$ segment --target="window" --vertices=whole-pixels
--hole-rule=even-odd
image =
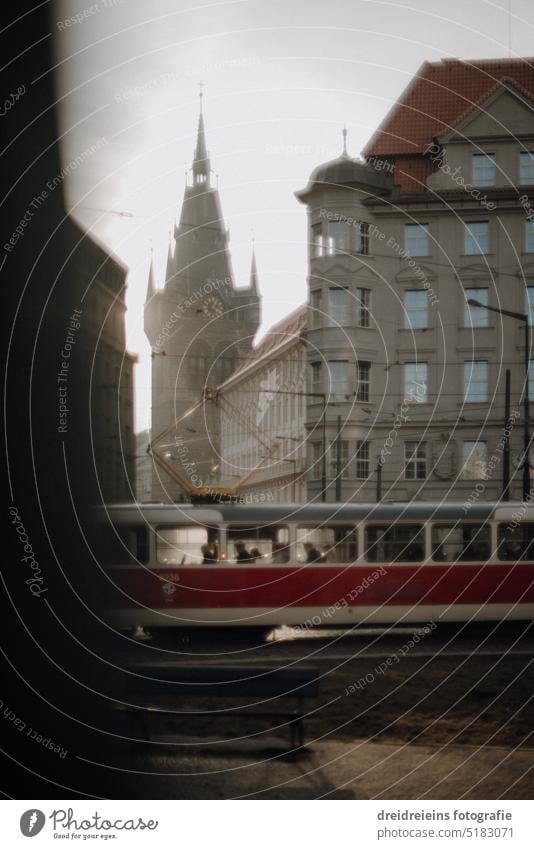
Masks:
[[[313,442],[311,447],[312,449],[311,463],[312,467],[311,472],[312,472],[311,476],[313,480],[319,480],[322,476],[322,465],[323,461],[322,450],[322,442]]]
[[[227,358],[223,357],[220,362],[220,368],[221,378],[225,379],[231,375],[235,369],[236,365],[236,361],[232,358]]]
[[[520,151],[520,176],[519,181],[520,185],[529,185],[534,184],[534,152],[526,152]]]
[[[527,253],[534,253],[534,220],[526,221],[526,242],[525,249]]]
[[[322,325],[322,291],[318,289],[316,290],[312,290],[310,294],[311,326],[312,329],[316,329]]]
[[[330,326],[345,326],[350,324],[350,318],[349,293],[347,289],[342,287],[334,287],[329,289],[329,307],[328,322]]]
[[[362,402],[368,402],[370,398],[370,379],[371,363],[362,361],[362,362],[357,363],[357,377],[356,400]]]
[[[405,224],[405,251],[411,256],[428,256],[429,252],[429,229],[427,224]]]
[[[347,478],[350,476],[349,461],[349,441],[342,439],[339,440],[339,470],[338,467],[338,440],[336,439],[330,443],[329,452],[329,474],[330,480],[334,480],[338,478]]]
[[[212,359],[204,355],[199,356],[194,356],[190,358],[190,372],[192,381],[198,385],[204,385],[207,377],[208,372],[212,364]]]
[[[355,252],[364,255],[368,255],[369,251],[369,223],[365,222],[359,222],[357,227],[356,234]]]
[[[526,311],[529,316],[529,323],[530,325],[534,324],[534,286],[527,286],[526,295]]]
[[[322,386],[322,364],[319,362],[311,363],[311,393],[320,393]]]
[[[408,329],[419,329],[428,327],[428,298],[425,290],[408,290],[404,292],[404,327]]]
[[[472,299],[486,305],[489,303],[489,290],[486,288],[468,288],[464,290],[465,301],[464,312],[464,326],[473,328],[478,327],[487,327],[489,322],[489,314],[487,310],[469,305],[468,301]]]
[[[490,555],[490,529],[488,525],[465,523],[459,524],[437,524],[432,526],[431,536],[432,542],[432,559],[439,562],[454,562],[460,560],[486,560]]]
[[[302,526],[297,528],[296,536],[297,540],[297,558],[300,563],[350,563],[357,559],[358,554],[356,529],[352,526],[323,526],[319,528]]]
[[[214,561],[218,560],[218,538],[213,530],[209,535],[207,528],[196,525],[195,526],[174,528],[159,528],[156,535],[157,541],[157,559],[159,563],[178,565],[184,565],[201,564],[204,559],[204,546],[211,545],[211,550],[215,551]]]
[[[329,379],[329,392],[333,395],[340,395],[345,396],[349,395],[348,365],[348,361],[328,361]]]
[[[284,526],[276,526],[272,525],[264,526],[239,526],[231,525],[227,531],[227,561],[242,565],[262,565],[289,562],[289,538],[288,529]]]
[[[364,440],[357,440],[355,447],[355,477],[358,479],[368,479],[370,472],[370,443]]]
[[[323,226],[321,221],[312,225],[312,238],[311,253],[312,257],[319,257],[324,255],[325,251],[325,245],[323,233]]]
[[[411,362],[404,364],[404,391],[405,399],[413,403],[427,403],[428,399],[427,388],[427,363],[415,363]]]
[[[394,563],[399,561],[416,562],[424,560],[425,552],[424,529],[422,525],[393,524],[388,526],[368,525],[365,530],[365,551],[367,560],[374,562]]]
[[[488,384],[488,361],[478,360],[480,361],[468,361],[464,362],[464,400],[468,403],[479,403],[487,400]]]
[[[345,253],[349,251],[350,247],[350,231],[348,222],[341,220],[330,220],[328,224],[329,246],[329,253]]]
[[[487,467],[487,443],[484,441],[464,441],[463,446],[463,465],[461,475],[462,479],[471,480],[482,480],[486,479]]]
[[[420,480],[426,478],[426,462],[427,450],[425,442],[405,442],[405,479],[410,480]]]
[[[370,310],[371,290],[364,288],[357,288],[356,293],[356,324],[361,327],[370,327]]]
[[[511,523],[499,525],[497,530],[498,550],[499,559],[509,561],[516,561],[522,559],[531,559],[533,555],[534,539],[534,524],[525,522],[522,522],[514,527]]]
[[[470,255],[487,254],[489,251],[489,223],[486,221],[478,222],[465,222],[465,254]]]
[[[494,154],[472,154],[472,184],[479,187],[484,186],[493,186],[495,183],[495,165]]]

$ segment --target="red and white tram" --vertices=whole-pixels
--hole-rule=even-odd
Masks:
[[[106,618],[117,627],[196,627],[200,626],[271,627],[282,625],[351,626],[356,624],[531,620],[534,612],[534,506],[518,504],[466,504],[417,502],[390,504],[228,505],[204,506],[136,504],[105,507],[102,516],[112,531],[114,543],[106,570],[111,593],[106,603]]]

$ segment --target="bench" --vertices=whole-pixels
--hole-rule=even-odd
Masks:
[[[318,696],[318,667],[304,665],[281,668],[247,665],[200,666],[171,664],[130,666],[128,670],[138,676],[140,704],[136,706],[118,705],[116,710],[133,714],[141,723],[145,742],[150,740],[149,719],[155,715],[173,716],[180,708],[180,698],[198,697],[210,699],[252,697],[266,698],[273,700],[294,698],[297,702],[292,711],[272,710],[255,711],[253,706],[233,708],[196,711],[180,711],[178,718],[203,715],[213,716],[217,714],[226,717],[283,719],[288,728],[291,749],[304,747],[304,719],[302,711],[303,699]],[[177,702],[171,706],[156,703],[162,696]]]

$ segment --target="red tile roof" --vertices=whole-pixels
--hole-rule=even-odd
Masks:
[[[499,85],[512,86],[529,98],[534,100],[534,58],[518,58],[520,59],[468,60],[447,59],[436,62],[425,62],[388,114],[363,151],[364,156],[385,156],[412,155],[422,153],[434,137],[442,135],[457,124],[476,105],[487,98]]]
[[[307,322],[307,304],[303,304],[270,328],[262,339],[240,362],[236,370],[229,379],[232,379],[246,368],[252,365],[261,358],[281,345],[290,339],[296,337],[306,328]]]

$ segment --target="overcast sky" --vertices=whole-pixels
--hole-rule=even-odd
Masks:
[[[68,163],[101,139],[98,148],[66,181],[67,203],[80,221],[129,266],[127,327],[129,350],[138,353],[136,430],[150,425],[150,356],[143,330],[143,309],[151,243],[154,249],[158,281],[162,285],[169,230],[181,207],[186,169],[191,166],[198,116],[198,80],[204,81],[204,114],[212,167],[218,174],[223,213],[230,230],[236,285],[248,283],[252,234],[255,238],[260,287],[263,297],[263,330],[306,299],[306,215],[292,193],[305,185],[313,167],[341,153],[343,123],[347,124],[349,152],[355,157],[423,61],[453,56],[466,59],[508,56],[509,48],[509,0],[413,0],[407,3],[366,0],[238,0],[208,3],[197,0],[70,0],[56,4],[55,42],[57,47],[63,162]],[[533,56],[534,0],[512,0],[511,56]]]

